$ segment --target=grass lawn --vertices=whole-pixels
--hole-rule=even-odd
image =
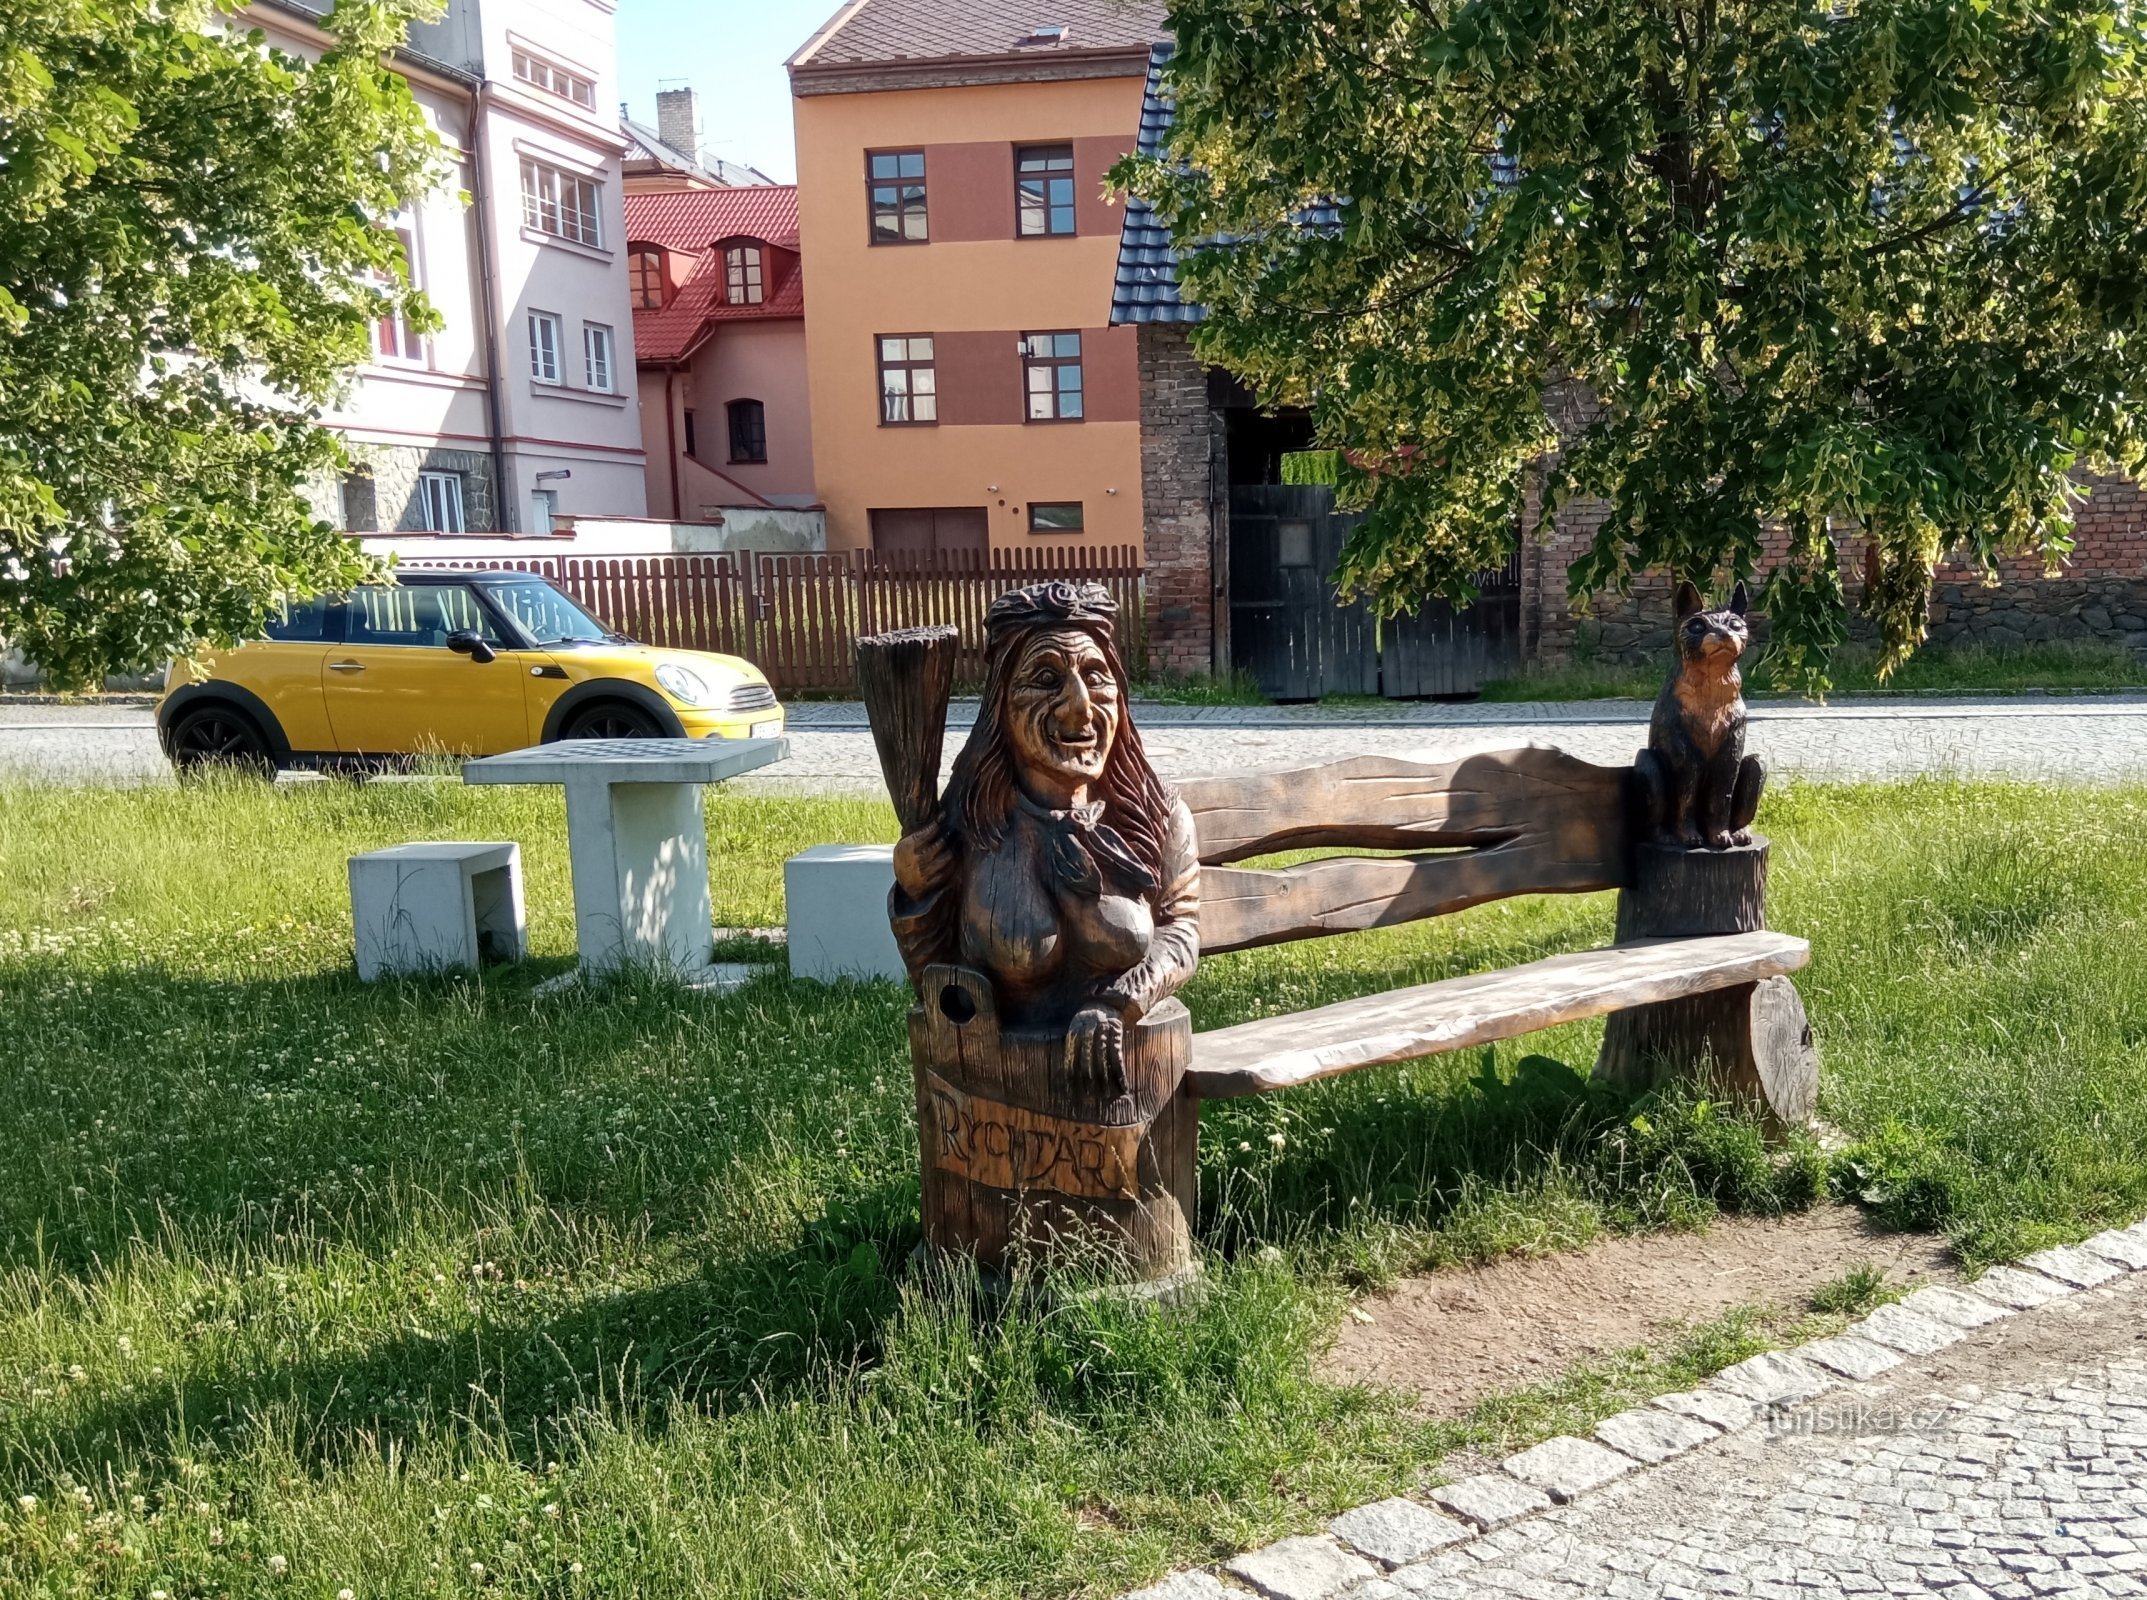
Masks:
[[[1877,651],[1858,645],[1839,650],[1830,671],[1834,693],[1924,694],[1934,692],[2022,693],[2043,690],[2113,690],[2147,687],[2147,663],[2123,646],[2085,641],[2063,641],[2017,648],[1925,646],[1883,682],[1877,675]],[[1521,702],[1656,697],[1668,667],[1582,664],[1543,669],[1486,684],[1482,698],[1488,701]],[[1744,674],[1748,693],[1775,693],[1763,654]]]
[[[891,986],[795,986],[777,972],[721,1000],[640,986],[533,1000],[572,939],[558,794],[426,784],[0,793],[0,1488],[0,1593],[168,1596],[1098,1596],[1429,1480],[1456,1448],[1505,1449],[1710,1371],[1786,1329],[1743,1313],[1450,1422],[1428,1421],[1397,1397],[1318,1382],[1311,1360],[1357,1291],[1426,1265],[1576,1245],[1605,1230],[1698,1226],[1718,1209],[1800,1206],[1827,1182],[1899,1223],[1944,1228],[1977,1264],[2138,1216],[2147,1201],[2147,791],[1929,784],[1779,790],[1762,820],[1776,840],[1774,923],[1815,941],[1803,988],[1826,1062],[1822,1114],[1855,1142],[1831,1158],[1807,1144],[1772,1162],[1747,1125],[1696,1103],[1634,1106],[1585,1083],[1599,1024],[1207,1110],[1201,1224],[1212,1289],[1191,1311],[1160,1317],[1106,1299],[975,1308],[959,1282],[914,1271],[916,1162],[901,995]],[[350,975],[345,856],[386,842],[448,836],[523,841],[536,960],[482,977],[360,988]],[[1416,927],[1214,960],[1187,994],[1201,1027],[1607,940],[1608,896],[1519,901]],[[881,804],[710,797],[718,922],[779,922],[780,860],[810,842],[890,836]]]

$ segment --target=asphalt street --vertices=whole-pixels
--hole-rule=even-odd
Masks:
[[[2096,784],[2147,780],[2147,694],[1845,700],[1825,706],[1770,702],[1753,706],[1750,742],[1777,774],[1823,780],[1883,779],[1940,773]],[[1510,704],[1229,707],[1136,706],[1136,717],[1153,760],[1167,777],[1330,760],[1357,753],[1401,753],[1543,742],[1600,763],[1624,763],[1646,739],[1647,704],[1599,701]],[[169,783],[148,706],[0,703],[0,781],[52,785]],[[877,793],[881,786],[869,732],[856,704],[801,702],[791,707],[790,760],[735,782],[744,790]],[[948,746],[950,760],[973,708],[958,701]]]

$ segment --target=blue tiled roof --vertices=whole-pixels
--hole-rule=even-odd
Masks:
[[[1191,323],[1203,320],[1205,308],[1180,301],[1176,276],[1177,255],[1167,231],[1145,199],[1127,197],[1114,285],[1111,324]],[[1163,150],[1174,119],[1174,107],[1163,84],[1163,70],[1174,49],[1168,41],[1151,46],[1137,150],[1146,157]]]

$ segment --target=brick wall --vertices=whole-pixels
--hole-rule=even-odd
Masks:
[[[2121,478],[2085,477],[2090,493],[2075,515],[2075,549],[2061,576],[2047,580],[2033,559],[2002,562],[1999,585],[1986,588],[1979,573],[1958,564],[1942,563],[1934,576],[1929,641],[2006,648],[2058,640],[2116,642],[2147,655],[2147,490]],[[1608,512],[1602,501],[1569,502],[1549,529],[1524,543],[1522,567],[1524,645],[1530,660],[1553,664],[1585,658],[1611,662],[1659,661],[1670,649],[1671,585],[1663,574],[1644,574],[1635,580],[1632,595],[1599,595],[1580,613],[1567,598],[1567,570],[1585,551]],[[1840,540],[1840,565],[1851,610],[1850,637],[1867,641],[1876,637],[1876,627],[1856,612],[1863,590],[1864,539],[1853,535]],[[1763,578],[1786,554],[1787,534],[1776,533],[1763,543],[1759,569]],[[1540,501],[1533,490],[1524,501],[1524,528],[1535,527]],[[1569,398],[1560,425],[1568,425],[1582,407]]]
[[[1147,658],[1151,672],[1178,675],[1210,672],[1214,664],[1214,508],[1218,447],[1207,398],[1206,371],[1191,352],[1188,329],[1173,325],[1142,325],[1137,332],[1146,580]]]

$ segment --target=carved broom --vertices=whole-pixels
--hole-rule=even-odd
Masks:
[[[953,685],[960,630],[944,625],[897,630],[859,639],[856,646],[857,673],[882,772],[903,831],[910,833],[933,821],[938,812],[938,785],[947,712]]]

